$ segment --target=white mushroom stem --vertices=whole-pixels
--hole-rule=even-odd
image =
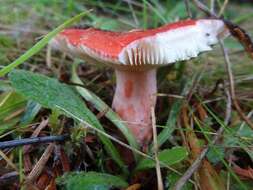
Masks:
[[[116,89],[113,101],[113,107],[122,119],[127,125],[130,130],[136,138],[140,145],[145,147],[149,142],[152,136],[151,110],[151,106],[155,106],[156,100],[157,87],[156,76],[156,69],[149,69],[151,70],[139,71],[128,71],[116,70]]]

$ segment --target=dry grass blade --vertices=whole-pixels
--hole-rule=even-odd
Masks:
[[[209,16],[211,16],[217,18],[218,18],[218,15],[213,12],[204,4],[198,0],[193,0],[193,2],[198,8]]]
[[[41,131],[42,130],[48,125],[48,119],[44,120],[42,120],[38,127],[34,130],[31,136],[32,137],[37,137]],[[31,145],[28,145],[24,146],[24,151],[27,152],[31,147]]]
[[[220,42],[220,43],[223,53],[225,59],[227,74],[228,74],[229,82],[231,97],[233,103],[238,113],[242,120],[244,120],[253,130],[253,124],[249,118],[244,114],[242,109],[241,108],[239,104],[235,93],[234,80],[233,74],[232,72],[230,59],[227,51],[224,45],[223,41]]]
[[[158,190],[162,190],[164,189],[163,187],[163,183],[161,171],[160,165],[158,157],[158,149],[159,149],[157,141],[157,133],[156,126],[155,111],[154,107],[151,107],[151,115],[152,121],[153,137],[153,141],[154,145],[153,150],[154,148],[154,154],[156,165],[157,182],[158,186]]]
[[[229,0],[225,0],[220,10],[218,15],[219,17],[222,16],[229,2]]]
[[[8,165],[12,167],[15,171],[18,171],[18,169],[15,165],[4,153],[4,151],[3,153],[0,149],[0,156],[5,160]]]
[[[224,20],[225,23],[233,37],[237,39],[241,44],[252,59],[253,59],[253,43],[251,39],[249,34],[243,29],[239,26],[227,20]]]
[[[48,146],[39,160],[35,165],[34,167],[27,177],[26,181],[24,182],[27,184],[29,184],[36,180],[43,170],[54,149],[55,145],[56,144],[52,143],[48,145]]]

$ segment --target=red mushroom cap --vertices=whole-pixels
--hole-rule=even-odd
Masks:
[[[218,38],[228,34],[223,21],[215,19],[203,19],[201,20],[189,20],[181,21],[163,26],[155,29],[143,30],[124,32],[118,32],[106,31],[94,28],[82,29],[67,29],[62,32],[52,40],[52,44],[58,48],[84,59],[95,62],[106,63],[115,66],[124,66],[161,65],[170,64],[177,61],[186,60],[197,56],[199,52],[211,50],[211,44],[212,45],[218,42]]]

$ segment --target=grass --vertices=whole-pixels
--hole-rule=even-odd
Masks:
[[[52,52],[51,61],[49,65],[45,46],[50,39],[64,28],[74,24],[93,26],[104,29],[117,30],[129,30],[133,28],[150,28],[159,26],[165,23],[187,18],[184,2],[176,0],[157,1],[153,0],[131,1],[115,1],[67,0],[63,3],[58,0],[20,0],[0,1],[0,78],[0,141],[16,139],[23,137],[71,134],[71,139],[63,144],[57,144],[46,160],[40,165],[43,169],[36,179],[28,184],[27,178],[48,145],[25,146],[18,148],[2,150],[0,160],[0,188],[27,188],[36,187],[37,189],[56,188],[56,178],[73,171],[92,171],[111,174],[100,183],[102,188],[118,187],[114,177],[118,175],[124,184],[133,185],[133,181],[139,182],[144,190],[156,185],[154,162],[150,160],[152,153],[152,144],[149,152],[145,155],[138,155],[138,146],[124,124],[112,110],[104,113],[107,106],[111,104],[115,79],[111,68],[98,68],[85,63],[81,60],[75,60],[58,52]],[[158,142],[161,152],[172,151],[175,147],[185,147],[179,151],[188,150],[188,156],[179,158],[177,162],[170,166],[169,156],[164,156],[162,160],[168,166],[162,168],[162,175],[166,189],[172,189],[175,183],[191,164],[194,158],[198,156],[202,148],[208,145],[219,127],[225,127],[225,131],[219,143],[212,147],[205,160],[205,168],[197,171],[197,177],[193,177],[183,188],[189,190],[194,189],[192,184],[198,184],[201,189],[205,189],[205,184],[209,184],[214,189],[250,189],[252,185],[252,178],[246,174],[253,168],[253,156],[252,152],[253,132],[239,116],[236,110],[232,106],[230,120],[228,125],[224,125],[227,100],[224,91],[229,87],[226,73],[224,59],[220,49],[217,45],[212,52],[203,54],[197,58],[183,63],[177,63],[172,66],[159,70],[158,89],[163,95],[157,97],[156,118],[158,127]],[[81,83],[83,87],[67,85],[78,97],[77,104],[87,103],[87,113],[91,114],[89,119],[77,111],[72,111],[68,114],[63,114],[63,110],[76,110],[70,104],[66,106],[59,98],[49,96],[50,104],[45,105],[47,91],[42,92],[44,96],[36,97],[31,94],[40,88],[43,80],[36,85],[34,81],[28,84],[25,92],[21,95],[15,92],[18,88],[20,81],[10,84],[11,78],[4,75],[18,67],[22,69],[38,73],[55,78],[64,83]],[[228,48],[235,80],[236,94],[244,113],[249,114],[253,110],[252,91],[253,69],[252,60],[247,56],[242,47],[236,40],[230,38],[225,41],[226,48]],[[253,35],[253,14],[248,14],[253,8],[253,4],[237,4],[230,1],[224,14],[227,19],[235,21],[247,30],[249,34]],[[120,154],[120,146],[112,140],[116,137],[125,143],[127,142],[135,153],[136,164],[126,170]],[[149,163],[142,172],[137,175],[135,170],[142,162]],[[191,10],[195,18],[204,17],[201,12],[191,5]],[[84,183],[86,179],[71,177],[71,183]],[[92,127],[99,126],[100,133],[85,127],[85,121]],[[177,99],[170,96],[172,94],[187,97],[191,95],[190,99]],[[219,0],[217,4],[217,9],[221,8],[223,1]],[[117,128],[123,132],[121,137],[117,137]],[[59,178],[64,181],[57,188],[61,190],[66,178]],[[210,178],[205,178],[208,172],[213,174]],[[91,179],[90,189],[95,188]],[[14,165],[20,172],[13,170]],[[11,173],[15,178],[8,177]],[[71,70],[73,62],[82,64],[74,64]],[[87,14],[90,9],[94,10]]]

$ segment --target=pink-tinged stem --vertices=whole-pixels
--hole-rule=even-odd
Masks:
[[[156,96],[154,95],[157,91],[156,76],[156,69],[149,69],[151,70],[139,71],[128,71],[116,70],[116,76],[117,84],[112,106],[126,124],[136,138],[139,144],[144,147],[148,144],[152,136],[151,111],[151,106],[155,106],[156,100]]]

